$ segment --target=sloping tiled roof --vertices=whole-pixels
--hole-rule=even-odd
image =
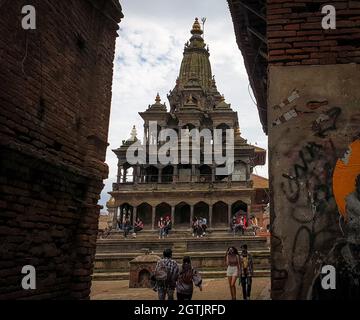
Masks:
[[[269,180],[266,178],[255,174],[251,174],[251,179],[253,182],[253,187],[256,189],[268,189],[269,187]]]

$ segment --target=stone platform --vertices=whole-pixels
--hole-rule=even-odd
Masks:
[[[245,242],[254,259],[254,264],[255,276],[266,277],[270,275],[270,261],[269,236],[241,236],[232,234],[222,230],[217,230],[201,238],[192,237],[189,232],[179,231],[174,232],[164,239],[157,239],[157,233],[149,231],[138,234],[137,238],[128,238],[124,239],[121,233],[117,232],[112,234],[106,239],[98,239],[97,244],[97,251],[95,259],[95,268],[93,276],[93,280],[124,280],[129,279],[129,262],[136,257],[144,253],[146,249],[155,254],[161,256],[164,248],[172,248],[173,252],[173,258],[180,263],[185,255],[189,255],[192,259],[192,263],[202,274],[204,278],[218,278],[225,277],[225,252],[229,246],[234,246],[239,249]]]

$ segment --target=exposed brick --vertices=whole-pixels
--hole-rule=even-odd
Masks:
[[[306,59],[304,60],[303,61],[302,59],[301,64],[319,64],[319,61],[321,60],[317,59]]]
[[[288,24],[284,26],[284,30],[299,30],[300,28],[300,24],[296,23],[297,24]]]
[[[280,3],[269,0],[267,3],[269,8],[267,19],[268,30],[267,32],[270,52],[269,57],[271,63],[279,60],[272,60],[271,56],[279,54],[273,49],[294,49],[292,50],[287,50],[285,55],[287,60],[291,60],[295,59],[295,55],[308,52],[313,53],[320,52],[325,53],[329,52],[356,51],[358,46],[355,45],[356,39],[360,39],[360,23],[358,2],[354,1],[339,0],[332,3],[335,7],[337,11],[337,28],[334,30],[326,30],[322,29],[321,23],[323,16],[320,9],[324,4],[329,4],[324,1],[318,0],[314,1],[306,0],[288,0]],[[336,57],[333,55],[320,54],[318,63],[333,62]],[[342,53],[342,62],[346,54],[347,64],[352,58],[355,63],[357,60],[357,53],[352,54]],[[315,63],[315,59],[304,59],[309,63]],[[286,33],[290,31],[297,33]],[[339,59],[340,54],[336,55]],[[335,49],[339,47],[344,49]]]
[[[302,53],[305,51],[302,49],[287,49],[286,52],[286,54],[295,54]]]
[[[285,54],[285,50],[270,50],[270,55],[281,55]]]
[[[95,205],[98,201],[108,169],[104,162],[106,154],[114,54],[118,23],[123,15],[109,0],[45,1],[41,1],[36,4],[39,20],[36,30],[26,31],[21,28],[21,8],[27,2],[23,0],[15,0],[1,4],[2,8],[6,13],[0,21],[0,52],[2,63],[5,67],[0,69],[0,81],[7,84],[0,87],[0,256],[0,299],[29,299],[88,298],[93,264],[99,207]],[[38,279],[37,290],[18,290],[22,278],[21,267],[30,263],[35,265]],[[88,138],[94,136],[94,141]]]

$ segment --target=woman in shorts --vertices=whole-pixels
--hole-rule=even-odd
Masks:
[[[227,269],[227,274],[230,290],[232,300],[236,300],[236,281],[240,274],[240,257],[238,251],[235,247],[229,247],[227,251],[225,256]]]

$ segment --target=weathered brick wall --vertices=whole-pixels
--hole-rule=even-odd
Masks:
[[[360,171],[360,153],[353,147],[360,144],[359,84],[360,80],[360,1],[341,0],[333,2],[313,0],[268,0],[267,15],[268,56],[269,60],[268,77],[268,104],[269,168],[271,204],[272,299],[289,299],[360,298],[359,255],[360,243],[353,243],[354,231],[348,228],[347,212],[340,209],[339,203],[355,190],[355,180]],[[320,285],[321,267],[328,264],[336,268],[336,290],[324,290]],[[323,5],[333,5],[336,9],[336,30],[323,30],[321,24],[322,17],[321,10]],[[343,195],[339,195],[339,182],[334,179],[338,166],[343,167],[344,183],[352,190]],[[348,166],[343,158],[348,152],[351,159]]]
[[[322,65],[327,64],[360,62],[360,1],[339,0],[335,1],[313,0],[267,0],[267,32],[269,52],[269,64],[274,65],[314,65],[318,64]],[[321,12],[321,8],[325,5],[333,5],[336,9],[336,30],[324,30],[321,26],[321,21],[324,16]]]
[[[65,1],[47,0],[37,1],[11,0],[1,2],[0,39],[0,264],[0,298],[89,298],[98,224],[99,208],[97,204],[108,170],[104,163],[107,141],[111,94],[113,61],[118,25],[122,17],[121,8],[114,0],[69,0]],[[21,26],[21,8],[25,5],[35,5],[37,17],[37,30],[23,30]],[[37,272],[37,289],[25,291],[21,287],[21,268],[25,265],[33,265]]]

